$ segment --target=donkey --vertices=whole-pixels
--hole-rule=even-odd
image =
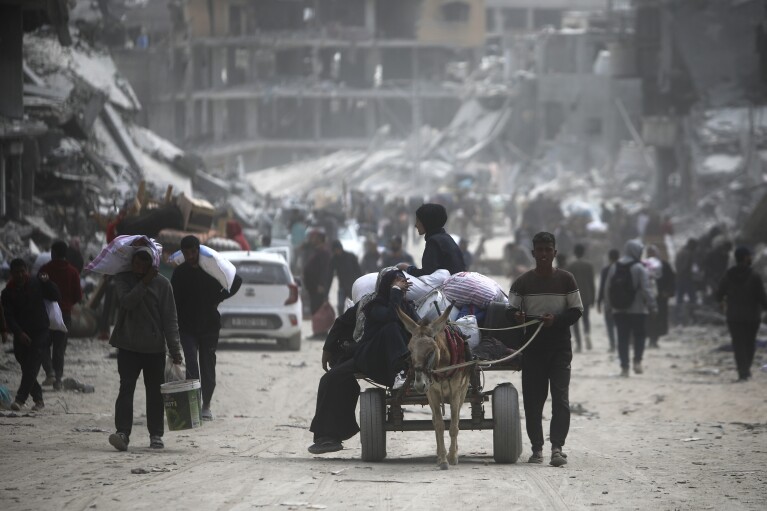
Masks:
[[[452,306],[451,304],[436,321],[430,322],[423,320],[418,324],[400,310],[398,314],[405,327],[412,335],[408,346],[411,356],[411,367],[413,371],[413,387],[416,392],[425,393],[432,412],[432,417],[437,443],[437,463],[440,469],[447,470],[449,464],[454,465],[458,464],[457,439],[459,429],[460,411],[467,393],[470,375],[468,370],[459,369],[449,376],[441,374],[433,374],[432,370],[449,366],[451,358],[446,338],[445,329]],[[450,451],[446,453],[444,441],[444,422],[442,416],[442,405],[445,401],[450,404]]]

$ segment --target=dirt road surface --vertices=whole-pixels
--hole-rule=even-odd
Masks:
[[[317,382],[321,374],[321,342],[305,341],[300,352],[280,352],[267,342],[222,342],[218,354],[218,386],[213,400],[216,420],[197,430],[165,433],[165,450],[149,450],[145,423],[143,387],[139,381],[135,401],[135,424],[129,452],[116,452],[108,443],[118,385],[115,361],[106,342],[78,338],[69,342],[66,373],[96,387],[95,394],[45,391],[46,407],[41,413],[0,411],[0,510],[79,510],[418,509],[522,509],[527,510],[604,509],[767,510],[767,375],[758,368],[767,361],[764,348],[758,352],[753,380],[735,385],[732,354],[712,351],[729,340],[723,327],[693,327],[675,330],[661,342],[661,349],[646,352],[644,374],[618,379],[618,363],[608,350],[601,318],[594,317],[594,349],[574,356],[571,390],[572,421],[566,448],[570,462],[562,469],[544,465],[526,464],[530,442],[523,434],[525,451],[517,464],[497,465],[492,459],[492,431],[459,433],[459,464],[447,471],[437,471],[434,435],[430,432],[388,433],[388,457],[381,463],[365,463],[360,460],[359,435],[346,443],[344,451],[316,457],[305,450],[312,440],[308,427],[314,412]],[[0,354],[0,382],[15,392],[21,374],[10,353]],[[486,372],[485,390],[504,380],[521,388],[519,372]],[[408,410],[405,418],[429,419],[427,408]],[[544,427],[547,432],[550,407],[547,402]]]

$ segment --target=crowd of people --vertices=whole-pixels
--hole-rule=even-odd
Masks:
[[[534,319],[542,323],[541,336],[523,357],[522,376],[527,431],[532,447],[531,463],[543,462],[542,412],[550,388],[552,398],[551,465],[559,466],[568,462],[563,450],[569,427],[568,391],[573,353],[596,348],[591,338],[591,308],[604,315],[610,352],[617,352],[621,377],[642,373],[644,348],[658,348],[672,318],[684,325],[702,304],[725,304],[726,323],[731,334],[739,382],[751,378],[756,336],[767,301],[762,278],[751,268],[752,254],[746,246],[735,247],[721,228],[714,228],[698,239],[691,239],[677,252],[672,265],[666,239],[672,228],[669,221],[643,211],[632,217],[620,208],[613,209],[609,240],[626,238],[621,249],[609,249],[605,266],[596,269],[593,261],[603,254],[589,254],[588,222],[581,218],[567,220],[547,209],[551,202],[534,200],[514,242],[504,248],[504,263],[511,282],[507,320],[520,323]],[[448,233],[449,211],[439,203],[421,204],[415,211],[414,228],[425,241],[420,268],[402,246],[409,224],[408,205],[398,200],[385,221],[376,225],[389,238],[386,250],[380,253],[377,242],[371,238],[361,259],[345,249],[331,216],[317,216],[310,225],[298,214],[289,228],[295,234],[315,339],[325,339],[321,365],[327,371],[319,383],[316,413],[310,429],[315,434],[310,453],[335,452],[359,430],[354,413],[359,390],[354,373],[363,372],[379,384],[396,389],[405,381],[408,364],[407,334],[396,311],[402,310],[417,321],[418,317],[407,296],[413,279],[444,271],[452,275],[469,270],[472,255]],[[132,255],[130,269],[110,278],[116,319],[107,339],[117,350],[119,391],[115,406],[115,431],[108,440],[117,450],[127,450],[132,433],[134,392],[139,374],[144,374],[150,447],[163,448],[163,408],[160,390],[167,363],[180,364],[186,359],[186,377],[201,380],[202,419],[213,420],[212,402],[216,381],[216,353],[220,324],[217,305],[237,292],[242,281],[236,276],[229,290],[199,267],[200,240],[190,235],[180,241],[184,262],[164,277],[151,247],[139,247]],[[12,333],[14,352],[23,374],[11,409],[22,410],[31,395],[34,410],[45,408],[43,390],[37,380],[41,367],[45,370],[44,384],[61,390],[71,310],[83,297],[79,270],[66,242],[56,240],[51,247],[51,261],[32,272],[24,259],[10,261],[10,278],[1,295],[0,331],[4,343]],[[354,283],[365,273],[379,274],[374,292],[352,302]],[[373,203],[357,209],[358,220],[371,221],[377,213]],[[338,278],[335,312],[329,304],[332,279]],[[229,235],[246,243],[242,230],[230,225]],[[536,226],[552,222],[552,233]],[[670,301],[674,300],[675,314],[670,313]]]

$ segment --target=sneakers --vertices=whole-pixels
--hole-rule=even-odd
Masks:
[[[24,406],[24,404],[17,401],[15,401],[10,405],[10,409],[13,411],[21,411]]]
[[[42,383],[41,385],[45,386],[49,386],[54,384],[55,380],[56,380],[54,375],[48,375]]]
[[[127,451],[129,440],[128,436],[124,433],[120,432],[116,432],[109,436],[109,443],[119,451]]]
[[[62,380],[60,379],[58,379],[54,381],[53,386],[53,390],[58,391],[62,390],[63,386]]]
[[[396,390],[402,388],[404,385],[407,378],[406,372],[403,370],[395,376],[394,383],[393,381],[392,389]]]
[[[529,463],[542,464],[543,462],[543,458],[542,451],[533,451],[532,455],[529,458],[527,462]]]
[[[150,435],[150,443],[149,447],[153,449],[160,449],[164,448],[164,444],[161,436],[154,435]]]
[[[39,400],[41,401],[35,401],[34,405],[31,407],[31,411],[39,411],[43,409],[44,409],[45,406],[43,400]]]
[[[326,453],[339,451],[343,449],[343,446],[341,441],[337,439],[328,437],[323,437],[316,440],[315,443],[308,447],[308,451],[313,454],[322,454]]]
[[[212,412],[209,407],[206,407],[201,410],[201,417],[203,421],[212,421],[214,418]]]
[[[627,378],[628,378],[630,374],[628,368],[622,368],[621,370],[620,377]]]
[[[552,452],[551,456],[550,465],[556,467],[564,466],[567,462],[567,456],[561,450],[561,448],[556,447],[552,448]]]
[[[641,374],[643,373],[643,369],[641,363],[642,362],[635,361],[633,365],[633,369],[636,375],[637,374]]]

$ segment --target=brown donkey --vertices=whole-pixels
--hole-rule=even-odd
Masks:
[[[425,393],[432,412],[432,417],[437,443],[437,462],[440,469],[447,470],[449,464],[454,465],[458,464],[457,439],[459,429],[460,411],[467,393],[470,374],[468,370],[460,369],[448,376],[444,373],[439,375],[432,374],[433,370],[449,366],[451,358],[446,337],[445,329],[452,306],[451,304],[438,319],[430,323],[426,319],[417,324],[405,314],[398,310],[399,316],[406,328],[412,335],[408,345],[411,356],[411,366],[413,373],[413,389],[419,393]],[[446,453],[444,441],[444,422],[442,416],[442,403],[450,403],[450,451]]]

